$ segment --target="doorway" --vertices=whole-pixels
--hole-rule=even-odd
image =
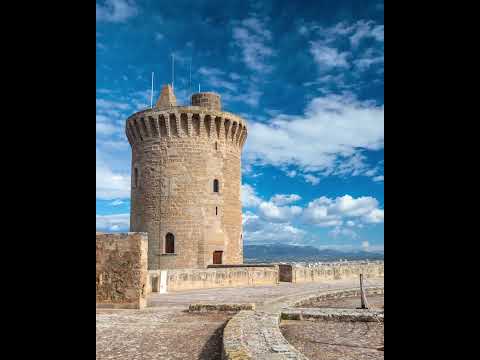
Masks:
[[[222,264],[222,259],[223,251],[214,251],[213,256],[213,264]]]

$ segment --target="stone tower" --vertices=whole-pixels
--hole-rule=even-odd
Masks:
[[[140,111],[130,116],[126,122],[126,134],[132,149],[132,167],[130,232],[148,232],[148,269],[203,268],[210,264],[243,264],[242,210],[240,197],[241,181],[241,152],[247,136],[247,125],[245,120],[234,114],[222,111],[220,95],[208,92],[192,94],[191,106],[177,106],[173,88],[165,84],[155,108]]]

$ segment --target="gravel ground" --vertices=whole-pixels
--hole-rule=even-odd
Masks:
[[[283,321],[280,327],[283,334],[287,341],[311,360],[349,360],[384,359],[384,324],[375,322],[346,322],[324,321]]]

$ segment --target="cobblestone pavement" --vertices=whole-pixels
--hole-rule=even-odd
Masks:
[[[302,284],[282,283],[277,286],[266,286],[258,287],[209,289],[167,294],[152,294],[148,300],[148,308],[141,310],[96,310],[97,328],[96,359],[145,360],[155,359],[164,360],[189,359],[213,360],[220,359],[223,328],[231,315],[223,314],[190,314],[185,312],[191,303],[255,303],[258,309],[265,311],[275,311],[284,307],[286,302],[326,290],[358,287],[358,280],[341,280],[322,283],[306,283]],[[383,284],[383,279],[373,280],[369,280],[372,285]]]
[[[153,359],[174,360],[221,360],[221,352],[223,328],[231,316],[223,313],[192,314],[176,309],[172,311],[155,309],[140,310],[126,310],[111,312],[97,311],[97,330],[96,359],[120,359],[124,360],[137,359],[148,360]]]
[[[360,297],[345,297],[347,298],[333,299],[329,299],[318,301],[312,301],[306,304],[302,304],[300,307],[305,308],[310,307],[315,308],[319,307],[326,308],[336,308],[353,309],[361,306],[361,301]],[[367,301],[370,308],[384,309],[384,295],[367,295]]]
[[[287,341],[311,360],[349,360],[384,359],[384,351],[379,349],[384,347],[384,324],[376,322],[342,322],[318,320],[316,321],[282,321],[280,328]]]

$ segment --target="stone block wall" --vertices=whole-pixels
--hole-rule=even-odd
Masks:
[[[366,278],[373,278],[384,277],[384,262],[372,262],[368,263],[356,262],[348,262],[344,263],[326,263],[310,267],[292,266],[291,281],[296,283],[335,280],[353,278],[358,278],[360,273],[363,273]],[[283,270],[288,272],[288,267]]]
[[[97,308],[133,308],[140,309],[146,307],[147,283],[148,276],[147,263],[147,258],[148,243],[147,234],[143,233],[121,233],[117,234],[101,233],[96,233],[96,304]]]
[[[198,289],[232,287],[261,286],[264,285],[278,285],[278,266],[260,267],[243,267],[239,266],[237,267],[201,269],[179,269],[167,270],[167,291],[171,292]],[[150,271],[150,282],[153,279],[159,279],[159,274],[155,271]],[[155,288],[160,288],[160,285],[156,285]],[[150,288],[154,287],[150,284]]]

